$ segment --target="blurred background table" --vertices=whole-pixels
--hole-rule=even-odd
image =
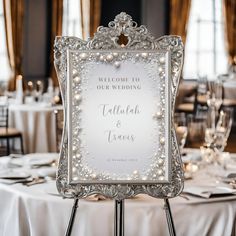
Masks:
[[[24,153],[45,152],[53,152],[57,151],[56,136],[56,121],[54,111],[57,110],[63,110],[63,106],[59,105],[60,106],[47,106],[44,104],[37,103],[33,104],[10,104],[9,109],[9,126],[17,129],[22,132],[23,136],[24,144]]]
[[[206,88],[208,81],[190,81],[182,80],[179,87],[179,92],[176,103],[176,112],[184,113],[187,115],[191,115],[195,118],[196,117],[201,118],[206,120],[206,117],[201,117],[204,111],[209,111],[207,103],[207,93]],[[235,94],[236,88],[236,79],[235,78],[231,79],[227,79],[223,81],[222,88],[222,102],[221,109],[228,108],[228,107],[233,109],[233,122],[232,127],[228,141],[228,145],[226,147],[226,151],[236,152],[235,142],[236,134],[236,92]],[[186,145],[187,147],[198,148],[203,145],[203,141],[200,142],[194,138],[190,143],[189,140],[189,136]],[[194,136],[189,129],[189,135]],[[204,141],[204,132],[202,135]]]
[[[185,104],[192,104],[192,111],[194,108],[194,103],[206,104],[206,95],[202,96],[197,94],[198,92],[198,86],[199,86],[197,81],[182,81],[179,86],[179,90],[178,95],[176,101],[176,108],[178,109],[179,105],[181,107]],[[225,81],[223,84],[223,105],[230,106],[236,106],[236,92],[235,94],[236,88],[236,79],[230,79],[232,80]],[[190,107],[189,105],[186,107]],[[188,112],[191,110],[190,108]]]

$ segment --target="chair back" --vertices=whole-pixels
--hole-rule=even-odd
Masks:
[[[5,128],[7,129],[8,127],[8,105],[6,104],[0,104],[0,127]]]

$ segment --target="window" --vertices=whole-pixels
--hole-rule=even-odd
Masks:
[[[206,76],[209,78],[216,78],[216,76],[220,74],[227,73],[227,60],[224,31],[223,21],[222,6],[222,0],[192,0],[189,20],[188,27],[186,43],[185,48],[184,77],[186,79],[196,79],[200,76]]]
[[[10,68],[8,59],[6,43],[5,30],[4,18],[3,7],[3,1],[0,1],[0,63],[1,67],[0,74],[0,81],[7,81],[10,77]]]
[[[75,36],[82,39],[87,39],[89,36],[89,17],[88,17],[90,13],[89,10],[89,1],[68,0],[64,0],[63,3],[63,25],[62,34],[65,36]],[[82,25],[82,20],[83,22],[83,28]],[[83,11],[83,15],[82,17],[82,13]]]

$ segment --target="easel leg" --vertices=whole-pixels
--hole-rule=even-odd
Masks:
[[[115,214],[114,231],[114,236],[124,236],[124,200],[115,200]]]
[[[166,217],[169,231],[169,235],[172,236],[176,236],[175,228],[172,215],[169,202],[168,198],[167,198],[165,199],[164,200],[164,209],[166,213]]]
[[[78,203],[79,199],[77,197],[76,199],[75,197],[74,202],[72,209],[70,218],[69,223],[67,227],[67,228],[65,236],[70,236],[72,231],[74,221],[76,213],[78,207]]]

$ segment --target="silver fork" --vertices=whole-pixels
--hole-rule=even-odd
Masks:
[[[32,181],[23,183],[23,185],[27,186],[28,187],[32,186],[32,185],[45,183],[46,181],[44,177],[35,177],[35,179],[34,177]]]

